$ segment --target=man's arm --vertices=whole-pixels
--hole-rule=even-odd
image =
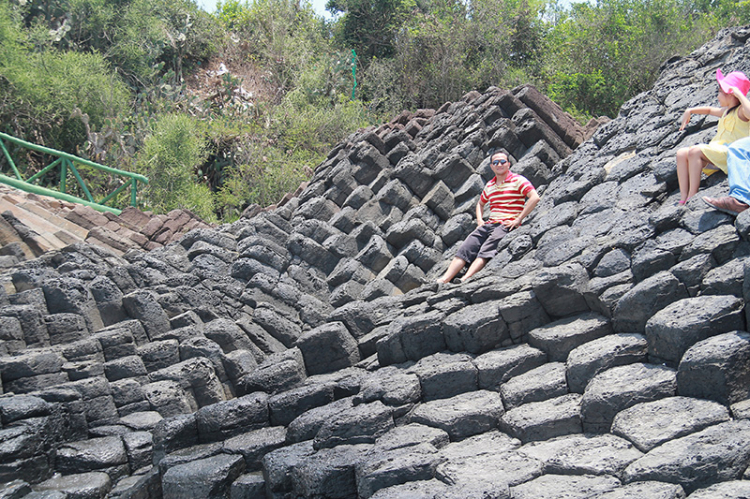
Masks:
[[[534,188],[527,196],[526,202],[522,211],[515,219],[511,220],[505,220],[501,223],[509,230],[512,230],[517,227],[521,225],[523,219],[533,210],[540,200],[539,195]]]
[[[480,227],[484,225],[485,223],[483,219],[483,204],[480,197],[480,199],[476,206],[476,214],[477,226]]]

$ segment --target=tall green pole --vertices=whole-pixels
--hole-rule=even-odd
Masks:
[[[355,100],[355,90],[357,86],[356,71],[356,53],[354,49],[352,49],[352,62],[351,64],[354,83],[353,84],[351,100]]]

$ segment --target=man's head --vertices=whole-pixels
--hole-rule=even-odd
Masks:
[[[491,168],[492,170],[499,179],[504,179],[507,174],[509,170],[511,165],[508,157],[505,153],[501,152],[497,152],[491,156],[490,160]]]

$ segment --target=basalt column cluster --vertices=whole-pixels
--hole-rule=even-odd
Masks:
[[[712,137],[715,119],[695,120],[687,130],[678,130],[683,109],[714,100],[716,67],[748,71],[750,30],[726,30],[689,57],[667,61],[654,88],[626,103],[619,116],[584,141],[582,129],[532,87],[472,93],[435,111],[404,114],[385,126],[353,134],[334,149],[306,187],[278,207],[215,229],[194,229],[178,242],[149,252],[129,251],[120,257],[82,243],[12,268],[1,301],[0,475],[13,498],[55,490],[56,497],[407,498],[495,497],[506,498],[744,497],[750,489],[750,342],[746,315],[750,209],[735,219],[704,207],[699,199],[679,207],[674,159],[675,149]],[[542,201],[525,224],[503,240],[500,252],[480,274],[465,284],[433,284],[473,224],[473,206],[490,175],[486,153],[502,147],[542,193]],[[706,196],[726,193],[727,179],[717,173],[702,186]]]

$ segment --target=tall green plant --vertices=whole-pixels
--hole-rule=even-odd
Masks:
[[[711,37],[715,29],[710,17],[705,17],[694,11],[692,4],[678,0],[599,0],[593,4],[583,3],[573,4],[568,16],[555,25],[548,40],[549,45],[555,49],[547,51],[547,65],[550,83],[549,88],[552,97],[568,106],[573,106],[592,115],[606,115],[614,117],[625,100],[649,88],[658,76],[658,70],[662,62],[675,55],[688,53]]]
[[[25,30],[20,24],[20,17],[7,2],[0,2],[0,36],[4,39],[0,46],[0,88],[3,97],[0,101],[0,122],[4,131],[62,150],[75,153],[77,148],[86,138],[84,126],[80,119],[72,115],[77,108],[90,117],[91,127],[101,127],[107,118],[127,113],[130,92],[99,54],[56,50],[53,46],[48,30]]]
[[[219,5],[218,17],[242,40],[245,51],[244,57],[255,61],[259,67],[268,72],[265,77],[277,91],[276,96],[276,103],[280,102],[285,93],[297,87],[300,76],[328,58],[331,52],[324,21],[316,16],[309,3],[300,4],[297,0],[255,0],[251,2],[241,3],[234,1]]]
[[[330,12],[343,14],[335,31],[339,45],[343,48],[354,48],[360,56],[367,62],[374,58],[392,57],[396,50],[396,37],[403,24],[416,7],[414,0],[329,0],[326,7]]]
[[[162,116],[153,124],[152,129],[136,159],[136,170],[149,178],[149,183],[144,192],[144,197],[147,207],[162,213],[178,208],[194,210],[202,219],[211,221],[215,219],[213,200],[209,187],[198,183],[197,170],[201,167],[207,156],[206,145],[202,128],[199,122],[186,115],[172,114]]]

